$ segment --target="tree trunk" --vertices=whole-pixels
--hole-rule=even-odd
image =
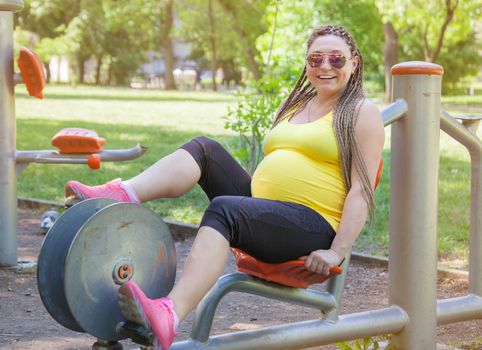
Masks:
[[[173,25],[173,0],[160,0],[161,12],[161,28],[163,28],[161,35],[161,46],[165,63],[165,72],[164,76],[165,82],[165,88],[168,90],[176,90],[176,86],[173,72],[175,63],[173,45],[171,37],[170,37]]]
[[[50,65],[49,67],[50,60],[47,62],[43,62],[43,64],[45,68],[46,75],[45,79],[46,77],[46,82],[47,84],[50,83],[51,78],[51,74]]]
[[[208,0],[208,17],[210,29],[210,34],[211,54],[212,58],[211,59],[212,82],[212,90],[217,92],[216,75],[217,65],[216,42],[216,37],[214,20],[213,13],[212,4],[212,0]]]
[[[453,19],[455,11],[458,5],[459,0],[455,0],[452,5],[452,0],[446,0],[445,2],[446,12],[444,21],[439,32],[439,36],[435,47],[432,56],[427,60],[430,62],[434,62],[437,60],[443,45],[444,36],[448,26]]]
[[[234,30],[237,34],[241,42],[245,49],[244,50],[248,66],[255,80],[259,80],[262,75],[258,65],[255,59],[256,53],[256,49],[255,45],[248,40],[248,36],[241,26],[239,24],[236,17],[235,10],[230,6],[226,0],[219,0],[219,3],[225,12],[230,18]]]
[[[103,59],[103,56],[101,55],[100,54],[97,58],[96,74],[95,79],[96,85],[99,85],[100,83],[101,68]]]
[[[107,82],[108,80],[108,85],[113,85],[113,77],[112,64],[112,60],[110,60],[108,70],[108,75]]]
[[[85,65],[85,59],[79,55],[78,58],[77,65],[78,78],[78,82],[79,84],[83,84],[84,83]]]
[[[391,90],[392,88],[391,83],[391,79],[390,68],[398,62],[398,35],[391,22],[388,22],[384,24],[385,43],[383,51],[385,71],[385,97],[387,102],[390,102],[391,96]]]

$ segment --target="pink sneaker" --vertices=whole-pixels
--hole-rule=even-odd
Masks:
[[[124,316],[131,321],[140,324],[146,328],[153,331],[155,336],[154,345],[154,349],[168,350],[172,343],[174,338],[177,334],[174,323],[174,318],[173,303],[169,298],[149,299],[131,279],[119,288],[119,306]]]
[[[137,198],[132,198],[127,192],[121,185],[121,179],[119,178],[98,186],[88,186],[76,181],[71,180],[66,183],[65,188],[65,197],[74,197],[78,200],[82,200],[92,198],[105,198],[110,199],[121,202],[141,203]]]

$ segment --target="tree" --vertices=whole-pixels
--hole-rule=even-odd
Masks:
[[[223,68],[225,80],[235,80],[239,82],[240,70],[246,67],[251,73],[253,69],[253,61],[256,65],[257,72],[251,75],[259,74],[259,51],[255,48],[255,39],[266,29],[264,12],[266,7],[263,2],[259,8],[256,1],[246,1],[247,5],[242,11],[238,8],[238,3],[234,1],[228,5],[232,12],[228,16],[218,0],[182,0],[176,3],[176,8],[180,25],[177,31],[176,35],[192,45],[192,53],[190,58],[197,61],[202,68],[209,69],[214,73],[219,67]],[[232,15],[236,18],[236,27],[242,31],[246,40],[240,40],[239,32],[236,31]],[[254,48],[246,53],[246,46]]]
[[[97,64],[95,75],[96,84],[100,82],[103,63],[107,61],[109,74],[108,82],[126,84],[144,60],[144,53],[149,47],[153,36],[152,32],[154,28],[152,15],[154,0],[148,2],[137,0],[49,0],[45,1],[26,1],[26,6],[18,18],[18,24],[21,29],[35,33],[37,39],[32,48],[37,51],[48,69],[48,62],[52,55],[69,55],[72,67],[78,77],[78,81],[83,82],[85,62],[93,57]]]
[[[159,37],[162,51],[165,63],[165,81],[166,89],[171,90],[175,90],[176,86],[173,72],[175,63],[173,45],[171,35],[173,28],[174,15],[173,12],[173,0],[159,0],[159,6],[158,10],[159,18]]]
[[[212,81],[212,90],[215,91],[217,90],[216,76],[215,72],[217,71],[217,63],[216,42],[216,38],[215,23],[213,11],[213,0],[208,0],[208,11],[209,33],[211,52],[211,61]]]
[[[272,1],[266,13],[268,27],[272,28],[277,17],[278,23],[271,55],[271,69],[278,73],[291,71],[293,75],[298,75],[303,67],[307,40],[313,29],[321,25],[330,23],[344,26],[351,32],[357,41],[364,56],[366,76],[373,80],[383,80],[382,63],[382,53],[383,31],[382,24],[373,0],[350,0],[335,2],[327,0],[313,0],[304,2],[302,7],[298,2],[279,1],[278,17],[275,16],[277,1]],[[271,30],[258,38],[256,43],[264,62],[267,62],[268,54],[271,43]]]
[[[402,0],[395,2],[384,0],[377,0],[377,6],[385,24],[392,25],[393,31],[388,39],[393,41],[393,37],[398,36],[398,47],[392,42],[385,58],[385,68],[388,72],[393,62],[388,58],[397,56],[402,60],[424,60],[429,62],[444,63],[445,72],[452,71],[457,67],[457,74],[444,74],[444,85],[453,86],[463,77],[473,74],[476,70],[476,65],[481,63],[478,47],[474,33],[473,22],[481,17],[482,5],[481,1],[437,0],[426,1],[418,0]],[[387,92],[391,91],[390,80],[386,87]],[[454,52],[448,48],[458,48],[458,52]],[[459,65],[460,60],[469,64]]]
[[[260,68],[256,59],[259,54],[255,44],[256,38],[261,34],[265,32],[266,28],[263,22],[253,20],[257,18],[262,18],[265,8],[262,2],[243,0],[239,1],[227,0],[218,0],[220,5],[230,20],[233,29],[236,33],[241,44],[242,45],[248,67],[252,74],[255,80],[259,80],[262,74]]]
[[[392,22],[385,22],[384,25],[385,43],[383,51],[384,68],[385,76],[385,87],[386,85],[385,94],[385,100],[390,102],[391,96],[391,74],[390,70],[392,66],[398,63],[398,49],[399,45],[398,40],[398,34],[393,26]]]
[[[25,45],[32,49],[34,49],[46,68],[46,77],[48,83],[51,78],[49,64],[51,57],[58,52],[67,50],[68,44],[62,42],[58,40],[65,32],[67,22],[68,23],[79,14],[81,0],[50,0],[40,1],[24,0],[24,9],[15,15],[15,20],[16,32],[23,31],[24,35],[17,35],[17,37],[22,37],[20,44]]]

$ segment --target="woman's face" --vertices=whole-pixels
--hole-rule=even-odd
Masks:
[[[307,55],[314,54],[312,57],[321,57],[317,54],[323,54],[322,64],[318,58],[319,65],[312,67],[307,60],[306,65],[307,77],[311,83],[316,89],[319,95],[338,95],[343,92],[348,82],[358,63],[358,57],[352,57],[348,44],[340,37],[332,35],[325,35],[316,38],[308,50]],[[331,58],[337,60],[343,59],[338,56],[343,55],[346,59],[344,66],[340,68],[336,68],[331,65],[329,55],[336,55]]]

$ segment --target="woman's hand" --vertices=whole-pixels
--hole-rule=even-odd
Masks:
[[[342,262],[343,258],[339,256],[336,252],[331,249],[326,250],[319,250],[313,251],[309,256],[305,256],[298,258],[305,261],[305,266],[309,271],[321,274],[326,276],[330,274],[330,269],[338,265]]]

